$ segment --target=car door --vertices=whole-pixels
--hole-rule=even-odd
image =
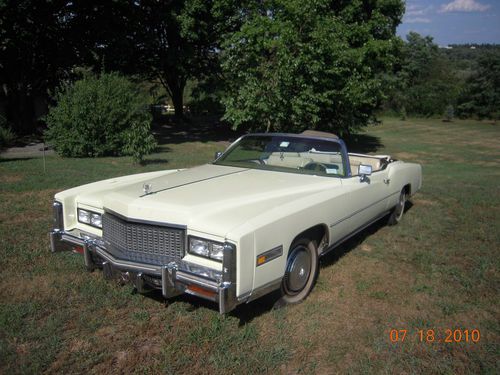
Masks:
[[[348,178],[342,179],[342,188],[344,192],[338,201],[337,207],[333,221],[330,225],[330,234],[334,243],[343,239],[360,228],[373,221],[387,211],[387,201],[390,194],[390,190],[387,183],[387,174],[385,170],[381,170],[374,173],[363,180],[358,176],[353,176]]]

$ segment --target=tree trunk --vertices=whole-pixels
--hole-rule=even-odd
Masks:
[[[166,78],[161,80],[165,87],[172,101],[174,108],[175,112],[175,116],[181,118],[184,116],[183,105],[183,99],[184,89],[186,84],[186,80],[181,76],[175,74],[175,72],[170,72],[164,77]]]
[[[184,114],[183,109],[183,88],[176,87],[170,90],[172,94],[171,97],[173,104],[175,112],[175,116],[179,118],[182,118]]]

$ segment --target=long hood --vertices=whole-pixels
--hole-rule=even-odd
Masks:
[[[209,164],[189,169],[177,171],[172,173],[152,175],[148,178],[118,186],[111,190],[93,192],[87,196],[79,194],[79,202],[88,203],[95,202],[97,195],[103,208],[131,218],[184,225],[193,230],[223,237],[234,228],[263,213],[294,201],[300,201],[341,183],[338,179],[288,173],[213,165]],[[144,190],[144,184],[150,185],[150,191],[147,195]]]

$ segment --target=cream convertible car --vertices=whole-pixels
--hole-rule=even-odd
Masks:
[[[265,294],[280,288],[283,302],[292,303],[303,300],[312,290],[319,271],[318,258],[375,221],[384,217],[393,225],[401,220],[407,198],[421,188],[421,165],[394,160],[389,156],[373,156],[348,153],[343,141],[328,133],[306,132],[302,134],[252,134],[241,137],[211,163],[185,170],[168,170],[109,179],[63,191],[54,196],[54,228],[50,233],[52,252],[68,249],[82,253],[87,269],[102,268],[104,276],[130,282],[141,292],[152,288],[161,289],[165,298],[187,293],[216,302],[221,314]]]

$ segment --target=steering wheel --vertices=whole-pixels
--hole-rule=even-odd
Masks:
[[[304,169],[312,171],[325,172],[326,174],[327,168],[328,167],[323,164],[318,162],[309,162],[302,168]]]

